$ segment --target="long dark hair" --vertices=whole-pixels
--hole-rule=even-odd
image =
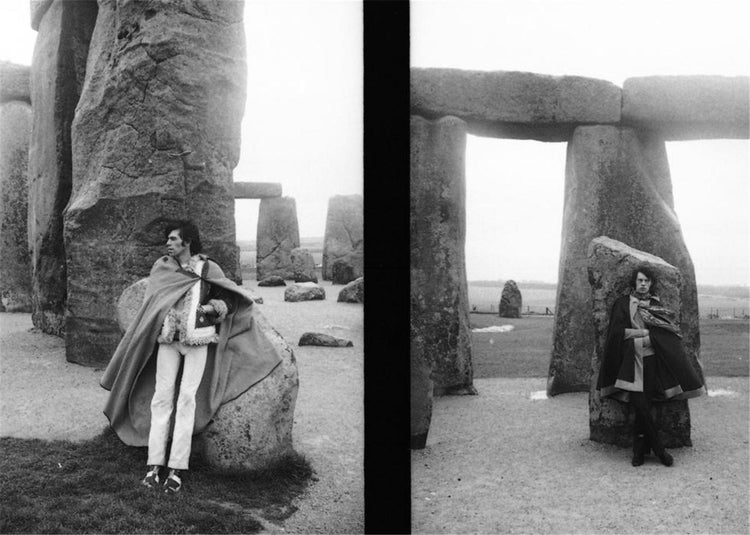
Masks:
[[[631,275],[630,282],[631,288],[636,288],[636,281],[638,273],[643,273],[651,282],[649,293],[655,296],[657,285],[657,279],[656,275],[655,270],[646,264],[639,264],[633,271]]]
[[[165,236],[166,238],[174,230],[178,231],[183,242],[183,244],[189,244],[191,254],[197,254],[202,252],[202,246],[198,229],[196,225],[191,220],[180,220],[172,223],[166,227]]]

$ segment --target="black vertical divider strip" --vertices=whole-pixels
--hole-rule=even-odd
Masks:
[[[365,276],[367,291],[365,310],[365,533],[409,533],[411,516],[409,425],[409,2],[365,0],[363,5],[364,25],[364,187]]]

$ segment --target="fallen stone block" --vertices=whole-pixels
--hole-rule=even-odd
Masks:
[[[364,303],[364,277],[359,277],[345,286],[339,293],[337,300],[337,302],[358,303]]]
[[[291,262],[294,282],[312,282],[317,283],[318,281],[314,259],[309,250],[302,248],[296,248],[291,251]]]
[[[298,343],[299,346],[312,346],[335,347],[352,347],[353,343],[352,341],[339,338],[323,333],[305,332],[301,337]]]
[[[257,285],[263,287],[267,287],[286,286],[286,281],[280,276],[276,275],[272,275],[264,278],[257,283]]]
[[[284,300],[288,302],[294,302],[316,300],[325,300],[325,290],[315,283],[309,282],[307,283],[296,283],[286,288],[284,295]]]

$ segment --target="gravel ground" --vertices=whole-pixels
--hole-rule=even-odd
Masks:
[[[341,287],[322,282],[327,295],[324,301],[289,303],[283,301],[284,288],[259,288],[252,284],[248,286],[265,299],[260,309],[293,348],[299,369],[300,385],[296,407],[293,436],[296,449],[310,460],[318,478],[296,502],[298,510],[281,525],[267,523],[268,531],[291,533],[360,533],[364,531],[364,492],[363,453],[364,449],[363,366],[364,350],[363,305],[335,302]],[[63,340],[34,330],[29,314],[0,313],[0,436],[81,441],[94,437],[108,424],[102,410],[107,394],[98,384],[102,371],[66,362]],[[298,347],[297,343],[302,333],[308,331],[322,332],[354,341],[351,348]]]
[[[652,456],[640,468],[630,466],[630,450],[588,441],[588,393],[558,395],[550,399],[535,399],[544,396],[546,379],[475,379],[480,396],[436,398],[427,448],[412,452],[412,533],[677,533],[748,534],[749,530],[748,378],[709,377],[710,396],[690,401],[693,448],[670,449],[675,459],[674,467],[664,467]]]

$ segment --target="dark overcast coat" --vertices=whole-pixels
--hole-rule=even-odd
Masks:
[[[612,308],[597,385],[601,397],[611,397],[625,401],[629,400],[628,390],[633,390],[627,385],[633,383],[635,378],[636,357],[633,339],[625,339],[625,328],[633,328],[630,316],[630,297],[626,295],[617,299]],[[651,390],[655,401],[673,399],[685,399],[699,396],[705,393],[705,388],[686,355],[681,338],[668,330],[654,326],[649,326],[651,343],[656,355],[645,357],[655,359],[657,383]]]

